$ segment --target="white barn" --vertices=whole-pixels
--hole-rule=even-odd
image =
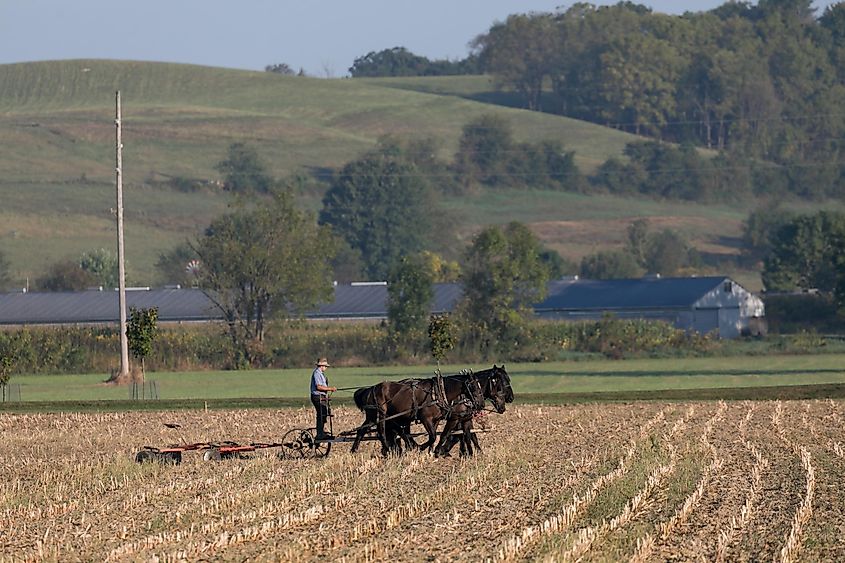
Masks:
[[[678,328],[703,334],[713,333],[722,338],[733,338],[747,334],[763,334],[765,330],[763,301],[728,277],[669,278],[650,277],[637,279],[599,280],[561,279],[550,283],[547,298],[533,307],[538,318],[578,320],[598,319],[607,314],[620,318],[642,318],[668,321]]]

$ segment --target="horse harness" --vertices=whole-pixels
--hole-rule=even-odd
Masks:
[[[463,406],[471,413],[475,412],[470,384],[478,384],[477,379],[471,371],[468,373],[469,377],[462,381],[463,390],[454,401],[449,401],[446,394],[444,378],[438,369],[434,377],[427,380],[409,379],[398,382],[410,386],[412,398],[412,408],[384,418],[383,422],[389,420],[411,414],[413,419],[417,420],[419,411],[424,408],[431,406],[437,406],[443,414],[443,418],[449,418],[456,407]],[[420,404],[417,398],[417,388],[421,381],[431,381],[432,385],[430,390],[424,390],[429,399]],[[381,411],[378,405],[370,407]],[[465,371],[460,375],[468,375]]]

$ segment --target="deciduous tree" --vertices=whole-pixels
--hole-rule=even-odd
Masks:
[[[632,278],[640,275],[641,271],[633,255],[628,252],[616,250],[617,251],[601,251],[591,255],[586,256],[582,258],[580,270],[582,278],[599,280]]]
[[[243,143],[238,142],[230,145],[228,151],[227,158],[217,164],[215,168],[223,175],[225,188],[233,193],[268,193],[274,185],[273,178],[268,174],[266,166],[260,158],[255,148]]]
[[[116,254],[102,248],[92,251],[84,252],[79,260],[79,265],[81,269],[91,274],[102,287],[106,288],[116,288],[119,284],[119,267]]]
[[[474,40],[473,47],[483,53],[482,59],[484,67],[495,76],[499,84],[511,87],[522,95],[529,110],[541,110],[541,98],[545,81],[549,79],[556,69],[557,58],[560,52],[559,46],[558,29],[551,18],[524,14],[510,15],[504,23],[495,24],[488,33],[480,36]]]
[[[428,58],[413,54],[404,47],[395,47],[376,52],[372,51],[361,57],[356,58],[349,70],[352,77],[406,76],[419,76],[424,74],[429,62]]]
[[[425,259],[420,256],[404,257],[392,267],[388,279],[388,318],[391,331],[401,343],[412,345],[421,341],[426,329],[426,323],[429,317],[431,304],[434,294],[432,286],[433,280],[432,274]]]
[[[144,308],[140,308],[130,307],[126,330],[126,334],[130,353],[137,359],[141,361],[141,371],[142,377],[145,373],[145,360],[152,350],[152,345],[158,334],[158,307]]]
[[[834,291],[840,279],[839,272],[839,263],[845,252],[845,214],[837,212],[828,212],[824,211],[815,215],[798,217],[779,228],[772,237],[772,251],[764,261],[762,279],[767,291],[785,291],[815,289],[823,291]]]
[[[276,64],[266,65],[264,71],[289,76],[296,74],[294,70],[286,63],[274,63]]]
[[[493,352],[506,353],[516,348],[525,335],[525,323],[532,310],[532,305],[540,301],[545,295],[549,272],[541,257],[542,248],[536,236],[523,224],[514,221],[502,229],[492,226],[477,234],[466,252],[461,279],[464,289],[464,297],[459,307],[470,340],[486,356]]]
[[[329,264],[334,255],[334,241],[329,230],[318,226],[312,216],[296,209],[288,193],[276,192],[270,201],[250,209],[239,209],[215,219],[194,246],[200,260],[200,286],[216,304],[226,319],[233,344],[239,355],[234,361],[235,368],[261,362],[262,346],[267,321],[299,314],[332,295],[332,271]]]
[[[683,267],[694,267],[698,265],[698,255],[679,234],[671,229],[664,230],[650,235],[648,240],[645,265],[647,271],[665,276],[675,276]]]
[[[429,322],[428,333],[431,352],[438,365],[445,359],[446,355],[455,345],[456,341],[453,323],[448,315],[432,315]]]
[[[353,248],[360,251],[365,273],[373,280],[385,280],[391,267],[403,256],[417,252],[424,248],[430,225],[429,215],[434,209],[429,188],[417,172],[416,167],[395,150],[374,150],[345,165],[323,198],[323,208],[319,215],[320,223],[328,225]]]
[[[98,279],[91,273],[83,269],[80,266],[78,261],[68,260],[62,260],[62,261],[52,264],[45,275],[36,279],[35,284],[39,289],[50,291],[79,291],[99,284]]]
[[[476,183],[482,183],[494,185],[507,182],[506,171],[507,164],[513,145],[512,132],[510,124],[505,118],[494,114],[485,114],[471,121],[464,126],[458,150],[455,156],[455,166],[462,181],[467,188]]]

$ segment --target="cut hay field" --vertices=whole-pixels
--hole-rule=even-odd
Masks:
[[[198,452],[186,452],[182,465],[135,464],[132,458],[141,446],[203,440],[274,441],[289,428],[311,425],[311,409],[201,411],[89,414],[0,414],[2,442],[0,494],[0,560],[187,560],[384,561],[456,560],[655,561],[836,561],[845,559],[845,498],[840,493],[845,474],[845,401],[824,401],[597,404],[570,406],[511,406],[504,415],[490,415],[491,431],[480,436],[484,454],[468,459],[438,459],[419,453],[383,459],[371,443],[354,455],[341,443],[325,459],[278,459],[270,448],[248,458],[206,463]],[[358,411],[340,409],[334,428],[352,428],[362,419]],[[163,421],[183,424],[178,432],[164,427]]]

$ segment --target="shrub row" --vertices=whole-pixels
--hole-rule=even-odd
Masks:
[[[717,351],[722,343],[709,337],[685,333],[664,322],[607,319],[572,323],[540,321],[531,323],[518,344],[509,352],[495,358],[485,358],[471,343],[458,339],[457,346],[446,355],[445,361],[451,363],[471,363],[484,360],[505,361],[538,361],[563,359],[577,352],[612,358],[647,356],[706,354]],[[271,326],[264,341],[256,348],[257,367],[290,368],[310,365],[316,356],[329,355],[335,364],[351,366],[397,364],[432,363],[427,340],[399,344],[382,323],[300,322],[279,323]],[[116,328],[96,327],[40,327],[0,331],[0,356],[12,359],[11,374],[74,373],[109,373],[119,366],[119,338]],[[180,371],[233,368],[236,356],[233,345],[221,325],[197,325],[162,326],[145,363],[148,371]]]
[[[594,322],[558,323],[542,323],[535,328],[536,340],[544,350],[553,350],[556,344],[558,356],[570,352],[596,353],[606,357],[618,359],[626,357],[670,355],[695,355],[715,352],[720,346],[720,341],[709,336],[696,333],[688,333],[662,321],[624,320],[607,318]]]

